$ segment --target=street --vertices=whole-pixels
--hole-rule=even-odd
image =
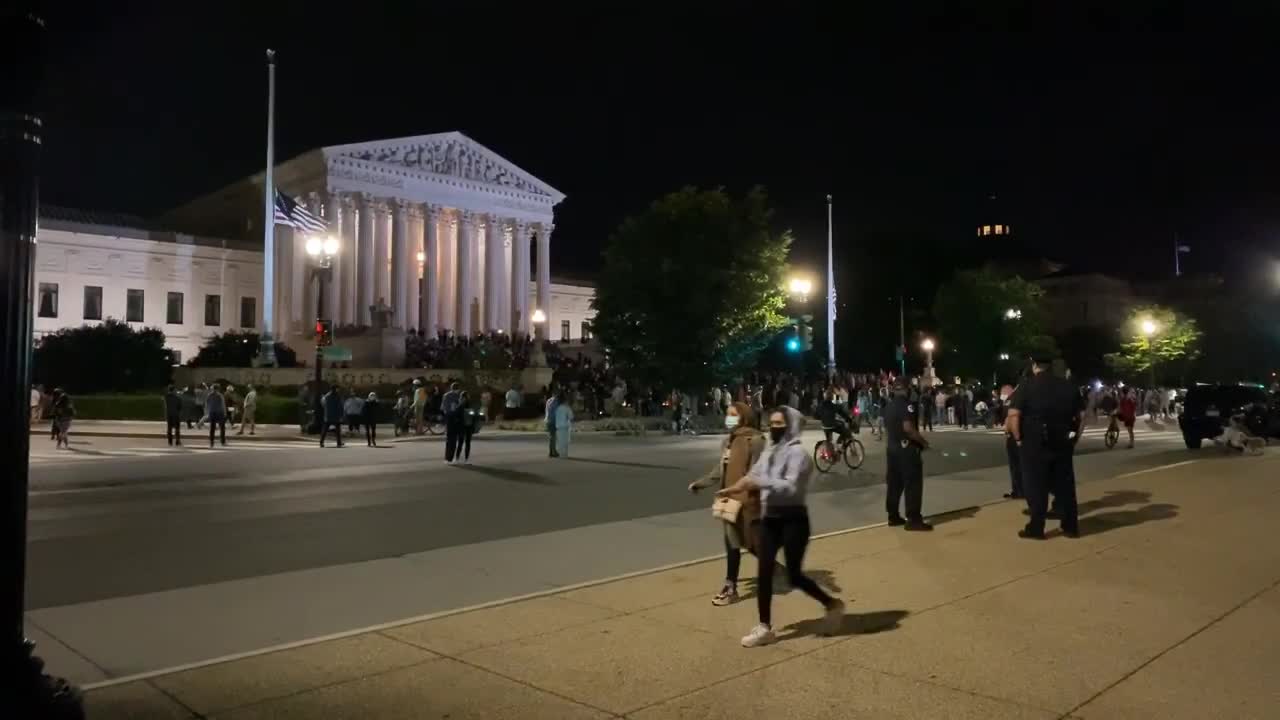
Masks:
[[[689,495],[684,486],[716,461],[720,437],[621,437],[590,433],[575,434],[571,459],[547,459],[545,436],[486,432],[476,436],[471,466],[445,466],[441,438],[415,438],[393,443],[388,431],[385,447],[369,448],[353,436],[342,450],[293,441],[239,442],[212,450],[198,442],[172,451],[159,439],[81,437],[72,451],[54,452],[33,436],[27,616],[33,632],[57,640],[48,655],[55,670],[83,682],[140,673],[633,572],[720,554],[719,538],[707,511],[710,495]],[[925,511],[933,515],[995,501],[1008,486],[1003,439],[997,432],[946,430],[929,434],[933,447],[926,456]],[[868,456],[862,469],[818,476],[811,507],[815,535],[883,521],[883,444],[862,433]],[[1189,459],[1176,430],[1141,431],[1137,450],[1105,450],[1097,427],[1079,445],[1078,476],[1082,484]],[[821,435],[810,431],[804,440],[810,447]]]

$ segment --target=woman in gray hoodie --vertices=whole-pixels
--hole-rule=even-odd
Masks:
[[[794,408],[783,406],[771,412],[769,418],[770,445],[749,472],[735,484],[720,491],[716,495],[739,498],[755,488],[761,492],[762,516],[759,540],[757,590],[759,622],[741,641],[744,648],[769,644],[776,639],[771,622],[772,589],[777,550],[782,548],[790,584],[821,603],[825,609],[823,634],[833,634],[840,629],[844,613],[844,603],[828,595],[811,579],[802,573],[804,555],[810,536],[810,526],[806,504],[806,495],[813,470],[812,461],[800,438],[804,417]]]

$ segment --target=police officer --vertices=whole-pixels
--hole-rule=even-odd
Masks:
[[[1079,394],[1067,379],[1050,372],[1051,355],[1039,353],[1033,356],[1032,377],[1022,384],[1010,409],[1009,431],[1014,441],[1021,449],[1023,484],[1030,516],[1027,526],[1018,532],[1019,537],[1029,539],[1043,539],[1049,492],[1053,492],[1057,501],[1062,532],[1069,537],[1078,537],[1078,513],[1072,460],[1075,446],[1081,435],[1084,408]]]
[[[900,378],[894,381],[892,397],[884,412],[884,423],[886,442],[887,489],[886,506],[889,526],[902,526],[909,531],[931,531],[934,527],[924,521],[922,514],[923,470],[921,452],[929,447],[928,443],[919,432],[916,421],[917,407],[908,400],[906,382]],[[905,493],[906,519],[899,513],[900,503]]]

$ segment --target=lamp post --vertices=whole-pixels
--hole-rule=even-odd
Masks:
[[[305,245],[306,252],[316,264],[313,271],[317,281],[317,294],[315,338],[316,349],[315,362],[315,388],[313,394],[313,415],[310,430],[317,433],[321,431],[323,420],[323,411],[320,391],[322,384],[323,353],[325,345],[323,322],[325,318],[325,283],[330,277],[332,270],[331,260],[339,251],[339,242],[332,236],[319,237],[313,236],[307,239]]]
[[[802,303],[807,303],[809,295],[812,289],[812,284],[811,280],[801,277],[793,277],[789,283],[789,290],[791,295],[796,298]]]
[[[1155,321],[1149,318],[1141,320],[1140,328],[1148,343],[1149,359],[1149,389],[1154,389],[1155,385],[1155,368],[1154,335],[1158,332],[1159,328]]]
[[[932,354],[936,346],[934,341],[930,338],[925,338],[921,343],[921,348],[926,354],[926,362],[924,372],[925,379],[929,387],[933,386],[934,371],[932,358]]]
[[[543,367],[547,364],[542,344],[544,341],[545,333],[540,333],[541,326],[547,322],[547,317],[544,311],[540,308],[535,308],[531,314],[531,321],[534,327],[534,338],[529,362],[531,367]]]
[[[1014,308],[1010,308],[1005,311],[1004,315],[1005,319],[1010,320],[1020,319],[1022,316],[1022,310]]]

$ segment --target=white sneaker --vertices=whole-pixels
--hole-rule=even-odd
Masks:
[[[776,640],[776,636],[770,626],[760,623],[753,627],[747,635],[742,638],[741,643],[743,647],[748,648],[766,645],[772,643]]]
[[[845,604],[841,600],[836,600],[834,604],[827,609],[822,622],[821,635],[831,636],[837,634],[840,630],[843,624],[845,609]]]

